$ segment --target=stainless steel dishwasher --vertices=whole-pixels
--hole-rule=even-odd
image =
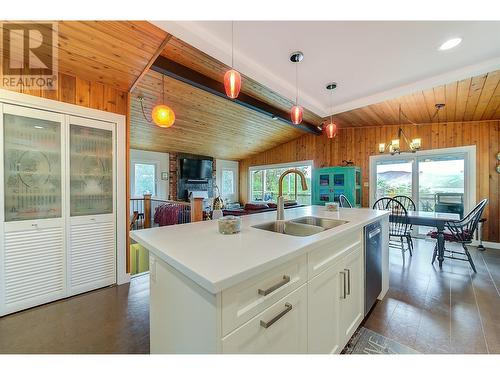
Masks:
[[[377,298],[381,292],[382,288],[382,231],[380,222],[375,222],[364,227],[365,241],[365,252],[364,256],[365,270],[365,316],[366,316],[375,303]]]

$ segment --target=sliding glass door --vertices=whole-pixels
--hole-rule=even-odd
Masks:
[[[413,176],[413,160],[397,159],[388,159],[380,161],[376,165],[376,199],[388,196],[391,197],[398,195],[404,195],[412,197],[413,193],[412,174]]]
[[[475,202],[475,178],[473,166],[475,162],[475,147],[471,147],[425,151],[414,154],[396,155],[383,155],[372,157],[370,161],[371,174],[370,179],[371,204],[381,197],[403,195],[411,197],[415,203],[417,210],[431,212],[455,213],[462,217],[471,209]],[[417,234],[422,235],[428,232],[428,228],[418,228]]]

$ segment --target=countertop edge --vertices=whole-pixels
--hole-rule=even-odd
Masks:
[[[138,237],[132,230],[129,234],[131,238],[143,246],[157,257],[200,286],[209,292],[215,295],[241,282],[289,261],[313,250],[327,242],[336,235],[340,235],[357,230],[369,224],[389,216],[389,211],[374,217],[362,221],[340,233],[333,232],[331,236],[320,239],[313,243],[300,247],[295,250],[264,263],[245,270],[228,278],[214,282],[207,279],[195,271],[187,267],[161,250],[152,245],[143,239]]]

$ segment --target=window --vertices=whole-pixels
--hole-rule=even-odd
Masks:
[[[224,169],[223,171],[222,169],[222,181],[221,192],[222,196],[225,196],[234,194],[235,176],[235,174],[233,170],[228,169]]]
[[[311,205],[311,184],[312,166],[308,163],[302,163],[300,164],[272,166],[252,167],[249,169],[250,181],[250,198],[252,202],[276,202],[279,188],[278,184],[279,178],[286,170],[293,168],[300,170],[305,174],[308,188],[303,192],[299,176],[295,174],[290,174],[286,176],[283,182],[283,195],[286,200],[295,201],[300,204]]]
[[[156,196],[156,164],[138,163],[134,163],[134,195],[137,196],[149,193]]]
[[[414,154],[404,154],[396,156],[384,155],[370,157],[370,187],[371,205],[376,199],[387,196],[404,195],[412,198],[417,210],[431,212],[456,213],[462,216],[468,212],[474,206],[476,198],[475,189],[475,146],[466,146],[446,149],[424,150]],[[414,235],[423,235],[430,230],[420,226]]]

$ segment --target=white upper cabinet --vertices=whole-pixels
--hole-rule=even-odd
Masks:
[[[0,102],[0,169],[0,195],[4,198],[1,209],[0,252],[0,316],[82,292],[116,283],[116,158],[115,123],[83,118],[55,112]]]

